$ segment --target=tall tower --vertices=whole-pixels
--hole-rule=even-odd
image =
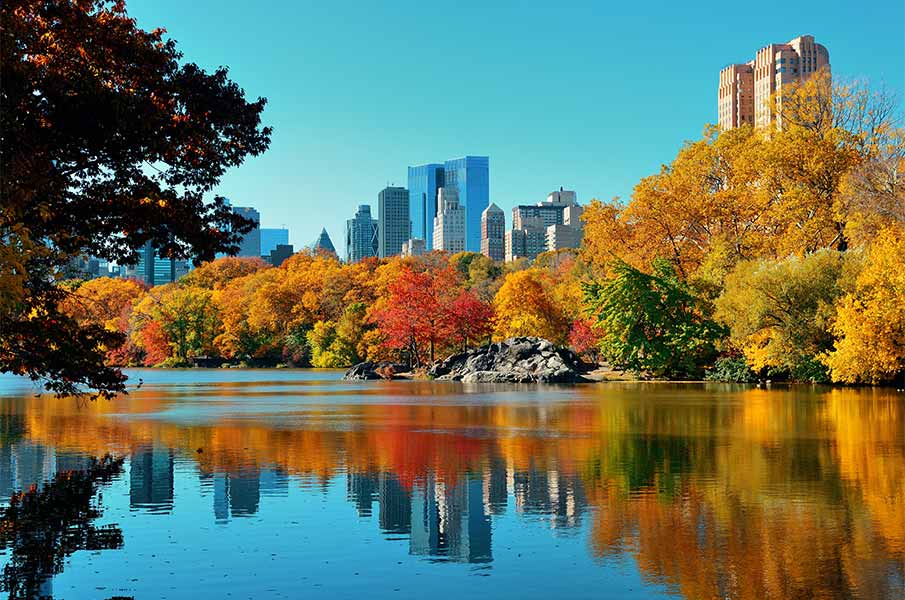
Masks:
[[[481,253],[495,261],[502,262],[504,257],[505,213],[496,205],[492,203],[482,212],[481,231]]]
[[[466,237],[465,250],[475,252],[480,252],[481,213],[490,204],[489,185],[489,156],[466,156],[461,158],[446,161],[444,170],[445,174],[444,187],[451,187],[456,189],[460,206],[465,210],[466,228]]]
[[[345,241],[346,255],[346,262],[351,263],[357,262],[365,258],[377,255],[377,233],[378,225],[371,215],[371,207],[367,205],[360,205],[354,218],[346,221],[346,237]]]
[[[408,186],[410,202],[410,212],[412,228],[411,237],[425,240],[427,250],[432,249],[432,240],[433,220],[437,213],[437,190],[444,185],[444,165],[436,163],[432,163],[408,168]]]
[[[753,61],[730,65],[720,71],[718,94],[718,120],[722,130],[732,129],[747,124],[760,128],[769,126],[778,116],[773,114],[770,104],[771,97],[793,83],[805,81],[822,68],[830,69],[828,50],[822,45],[816,43],[812,35],[802,35],[784,44],[770,44],[758,50]],[[780,121],[777,126],[783,127]]]
[[[464,251],[466,240],[466,213],[460,205],[457,192],[454,188],[443,187],[438,190],[438,212],[434,219],[433,240],[433,249],[455,253]]]
[[[400,187],[387,187],[378,194],[378,257],[383,258],[400,254],[404,243],[411,237],[411,226],[409,206],[409,193],[407,189]]]

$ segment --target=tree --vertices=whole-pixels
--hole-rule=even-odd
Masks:
[[[417,272],[405,265],[388,288],[388,295],[385,305],[376,311],[375,319],[388,347],[406,350],[415,366],[421,366],[424,360],[434,361],[437,347],[444,339],[443,333],[449,322],[449,307],[458,294],[456,272],[448,267]]]
[[[355,363],[354,346],[349,343],[338,335],[336,323],[329,321],[318,321],[307,334],[307,339],[311,352],[311,365],[317,368],[338,368],[347,367]]]
[[[525,270],[512,272],[506,275],[502,286],[494,299],[496,318],[494,338],[503,339],[515,336],[538,336],[559,344],[565,343],[568,335],[569,323],[553,296],[553,285],[549,275],[536,268],[530,268]]]
[[[640,373],[646,372],[655,376],[678,377],[698,376],[715,356],[715,344],[727,332],[709,317],[709,309],[678,277],[674,267],[667,261],[659,259],[654,262],[652,274],[645,273],[623,262],[618,262],[612,267],[613,277],[605,281],[585,284],[585,298],[589,313],[601,335],[600,347],[602,355],[615,367]]]
[[[599,331],[593,327],[593,322],[585,318],[573,321],[569,333],[569,344],[571,348],[585,360],[592,363],[597,363],[599,359],[599,350],[600,338]]]
[[[830,329],[834,311],[834,303],[841,291],[839,281],[843,271],[843,255],[828,249],[802,257],[792,256],[780,261],[759,260],[740,263],[726,279],[725,289],[716,302],[716,317],[729,328],[731,341],[745,356],[750,367],[757,373],[766,369],[788,375],[793,379],[822,381],[827,379],[825,368],[817,360],[817,356],[832,347],[833,337]]]
[[[218,335],[220,327],[219,312],[211,290],[181,285],[177,283],[154,287],[136,306],[132,315],[133,329],[137,334],[137,342],[141,343],[145,340],[142,330],[151,323],[158,323],[170,346],[170,355],[174,360],[174,364],[185,365],[192,357],[209,356],[214,353],[214,340]]]
[[[444,333],[444,337],[456,339],[460,342],[463,352],[468,350],[469,340],[474,341],[482,339],[488,339],[493,330],[493,323],[494,311],[491,305],[480,300],[473,292],[462,290],[449,305],[446,314]]]
[[[873,384],[892,380],[905,371],[905,263],[905,225],[899,224],[882,230],[870,248],[864,267],[857,278],[854,290],[842,298],[838,304],[833,331],[837,338],[834,348],[822,357],[834,381],[850,383],[862,382]]]
[[[84,282],[71,294],[65,300],[60,308],[63,313],[73,318],[80,324],[93,324],[102,326],[112,331],[125,332],[128,320],[128,314],[134,302],[146,292],[147,287],[137,280],[102,277]]]
[[[253,223],[234,215],[221,198],[205,204],[205,198],[228,168],[240,165],[247,156],[262,153],[269,145],[270,128],[261,128],[260,117],[266,100],[248,101],[223,67],[210,74],[192,63],[180,64],[182,56],[162,29],[143,31],[126,13],[123,2],[101,0],[36,2],[11,0],[0,5],[3,27],[0,33],[0,83],[2,144],[0,148],[0,255],[4,262],[0,281],[0,370],[45,380],[46,387],[59,393],[76,393],[86,386],[107,395],[123,390],[124,375],[104,364],[105,350],[122,344],[125,336],[92,324],[81,324],[58,309],[68,294],[54,280],[70,259],[87,254],[127,264],[135,261],[147,241],[152,243],[161,257],[211,259],[217,251],[233,252]]]
[[[267,268],[272,268],[260,258],[238,257],[224,257],[203,264],[193,270],[181,280],[181,284],[214,290],[220,290],[226,287],[234,280]]]

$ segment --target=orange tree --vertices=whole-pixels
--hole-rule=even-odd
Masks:
[[[70,259],[87,254],[122,263],[134,262],[147,241],[152,243],[161,257],[212,259],[217,251],[235,252],[240,237],[254,225],[234,214],[221,198],[206,204],[205,199],[227,169],[241,164],[246,156],[262,153],[269,145],[270,129],[260,125],[265,99],[248,102],[242,89],[229,79],[225,67],[210,73],[183,58],[163,29],[144,31],[126,12],[123,1],[93,0],[11,0],[0,3],[0,82],[2,143],[0,150],[0,257],[4,260],[0,282],[0,371],[26,375],[59,393],[75,393],[87,387],[108,395],[123,389],[124,375],[104,363],[106,349],[122,344],[125,336],[96,324],[81,323],[58,309],[67,292],[54,282]]]

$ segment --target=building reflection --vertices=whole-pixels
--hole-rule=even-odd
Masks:
[[[174,457],[172,449],[155,446],[138,448],[130,455],[130,508],[145,510],[152,513],[168,513],[173,509],[174,491]]]
[[[341,411],[356,427],[336,427],[337,404],[305,406],[304,426],[279,428],[251,419],[186,425],[159,419],[113,419],[103,411],[129,412],[131,404],[93,405],[86,411],[55,401],[40,404],[24,418],[0,415],[0,489],[4,494],[42,480],[112,446],[130,449],[130,506],[163,513],[174,508],[174,465],[192,464],[215,519],[223,522],[267,513],[268,497],[284,497],[299,487],[312,494],[331,485],[345,486],[348,518],[366,519],[389,540],[406,545],[411,555],[441,562],[490,564],[504,553],[493,524],[503,517],[549,528],[553,534],[588,533],[592,556],[601,562],[630,556],[645,579],[665,583],[689,598],[840,597],[839,590],[858,590],[852,597],[895,597],[905,580],[905,408],[900,396],[882,390],[776,391],[696,388],[695,402],[649,400],[643,386],[621,388],[616,384],[586,392],[609,395],[537,406],[416,404],[348,404]],[[141,390],[132,400],[136,412],[150,413],[157,409]]]

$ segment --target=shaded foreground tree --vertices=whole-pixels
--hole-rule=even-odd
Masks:
[[[40,491],[35,488],[12,496],[9,506],[0,513],[0,548],[10,551],[9,559],[0,576],[0,591],[9,592],[9,598],[38,598],[42,586],[51,576],[62,572],[66,558],[78,550],[92,551],[121,548],[123,544],[122,530],[116,525],[94,526],[93,522],[102,515],[100,509],[91,502],[100,485],[108,483],[123,471],[123,459],[114,459],[108,455],[99,460],[93,460],[85,471],[67,471],[59,473]]]
[[[269,146],[270,128],[260,126],[265,99],[248,102],[242,89],[229,79],[226,67],[209,73],[192,63],[180,64],[181,54],[162,28],[144,32],[126,12],[124,3],[101,0],[10,0],[0,5],[3,27],[0,36],[0,143],[0,344],[0,371],[26,375],[58,393],[74,393],[87,386],[107,395],[123,389],[123,374],[105,365],[105,352],[122,344],[124,336],[95,323],[81,323],[58,310],[68,293],[56,284],[61,269],[72,259],[87,254],[122,263],[135,262],[144,243],[151,242],[161,257],[212,259],[217,251],[235,252],[240,238],[253,224],[233,214],[221,197],[208,204],[203,200],[228,168],[240,165],[247,156],[261,153]]]

